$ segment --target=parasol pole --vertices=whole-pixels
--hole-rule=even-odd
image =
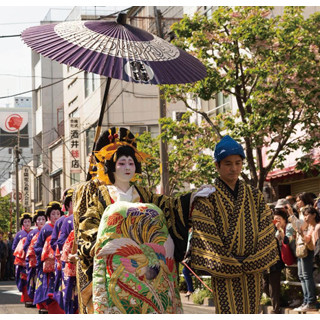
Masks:
[[[107,101],[109,91],[111,82],[111,78],[109,77],[108,76],[106,86],[102,103],[99,117],[95,135],[92,151],[89,162],[89,167],[87,175],[86,181],[89,181],[91,179],[91,175],[90,172],[93,165],[94,153],[96,146],[96,144],[99,138],[101,131],[102,123],[105,111],[105,108]]]
[[[90,171],[93,165],[94,153],[99,136],[100,136],[102,123],[103,119],[109,91],[110,86],[111,82],[111,78],[109,77],[108,76],[103,100],[102,104],[99,118],[97,127],[92,151],[89,164],[89,168],[86,181],[90,181],[91,177]],[[126,23],[127,14],[122,12],[120,12],[117,17],[116,22],[120,24],[125,25]]]

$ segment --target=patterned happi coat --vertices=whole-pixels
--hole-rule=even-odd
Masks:
[[[125,314],[168,313],[182,313],[182,308],[177,281],[178,277],[174,260],[174,243],[168,231],[164,214],[157,206],[150,204],[119,201],[107,207],[102,217],[98,231],[96,246],[96,255],[94,259],[93,286],[93,304],[95,313]]]
[[[191,255],[193,268],[212,274],[212,283],[214,295],[214,302],[217,313],[258,313],[262,289],[262,272],[278,261],[278,254],[274,228],[272,221],[272,214],[265,202],[261,192],[239,180],[236,187],[238,191],[236,195],[219,177],[214,184],[216,191],[207,198],[199,198],[195,200],[192,214],[193,236],[191,241],[192,251]]]
[[[94,250],[98,229],[102,215],[106,207],[114,202],[108,191],[108,187],[102,184],[96,179],[79,185],[74,194],[74,224],[75,236],[78,246],[78,255],[80,259],[77,265],[77,283],[79,295],[79,313],[93,313],[92,294],[92,284],[93,262]],[[172,198],[162,195],[154,194],[145,188],[135,186],[134,188],[140,197],[139,201],[145,203],[152,203],[159,207],[163,212],[167,223],[167,227],[174,242],[175,248],[174,256],[176,261],[182,261],[186,248],[188,235],[190,206],[190,193],[178,198]]]

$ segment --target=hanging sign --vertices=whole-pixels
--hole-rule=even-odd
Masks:
[[[80,141],[79,137],[80,129],[80,119],[78,118],[70,118],[70,130],[69,134],[70,138],[70,149],[71,155],[70,160],[71,158],[70,171],[72,173],[79,173],[81,172],[80,163]]]

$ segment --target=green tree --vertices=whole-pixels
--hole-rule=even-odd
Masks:
[[[211,154],[206,153],[206,150],[211,149],[216,141],[214,137],[213,129],[209,125],[198,126],[194,123],[189,123],[190,112],[184,115],[180,121],[175,121],[170,118],[159,119],[163,129],[163,133],[156,138],[151,138],[150,133],[144,133],[137,138],[139,151],[140,150],[152,156],[146,163],[142,165],[142,177],[138,184],[152,188],[160,183],[159,140],[161,136],[168,144],[169,168],[169,176],[170,194],[182,192],[186,186],[193,184],[196,188],[204,184],[208,184],[212,183],[216,173],[214,166],[214,162]]]
[[[0,197],[0,228],[3,232],[7,232],[11,230],[15,232],[16,223],[15,210],[15,206],[10,200],[10,196],[6,196],[4,197]],[[10,230],[10,221],[11,223],[12,228]]]
[[[147,159],[146,162],[142,163],[142,173],[138,180],[138,184],[142,186],[147,187],[154,190],[154,189],[160,182],[160,159],[159,142],[158,138],[152,138],[151,133],[149,132],[145,132],[137,137],[137,143],[138,149],[147,154],[151,157]]]
[[[319,132],[320,58],[319,48],[320,38],[320,13],[318,12],[305,19],[303,15],[303,7],[286,7],[283,15],[274,17],[270,14],[273,7],[219,7],[210,18],[196,14],[192,17],[185,16],[182,20],[171,27],[176,35],[175,44],[188,51],[202,61],[207,70],[207,78],[194,84],[163,86],[165,98],[169,101],[183,101],[187,108],[201,114],[214,131],[216,137],[222,137],[222,129],[226,129],[223,133],[228,133],[244,144],[247,159],[246,163],[248,174],[243,176],[246,180],[261,189],[268,173],[276,167],[283,167],[283,161],[291,152],[300,148],[306,156],[298,160],[298,168],[309,169],[314,159],[311,155],[313,149],[320,146]],[[196,99],[213,100],[219,92],[235,97],[238,110],[237,115],[225,114],[216,119],[211,118],[204,111],[193,108],[189,101]],[[263,161],[263,154],[267,147],[267,161]]]

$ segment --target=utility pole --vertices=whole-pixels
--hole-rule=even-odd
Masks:
[[[161,139],[160,142],[160,163],[161,181],[160,186],[162,194],[169,195],[169,165],[168,160],[167,143]],[[163,32],[161,24],[161,11],[154,5],[154,12],[157,31],[159,37],[163,39]],[[159,89],[159,118],[163,118],[166,117],[166,101],[162,98],[163,90]],[[160,133],[164,132],[163,131],[161,124],[159,124]]]
[[[19,220],[20,216],[19,207],[19,179],[18,164],[20,160],[19,153],[20,155],[20,147],[19,142],[20,134],[18,129],[17,136],[17,144],[14,149],[15,161],[15,168],[16,186],[16,191],[15,189],[16,197],[16,230],[18,233],[20,225]]]

